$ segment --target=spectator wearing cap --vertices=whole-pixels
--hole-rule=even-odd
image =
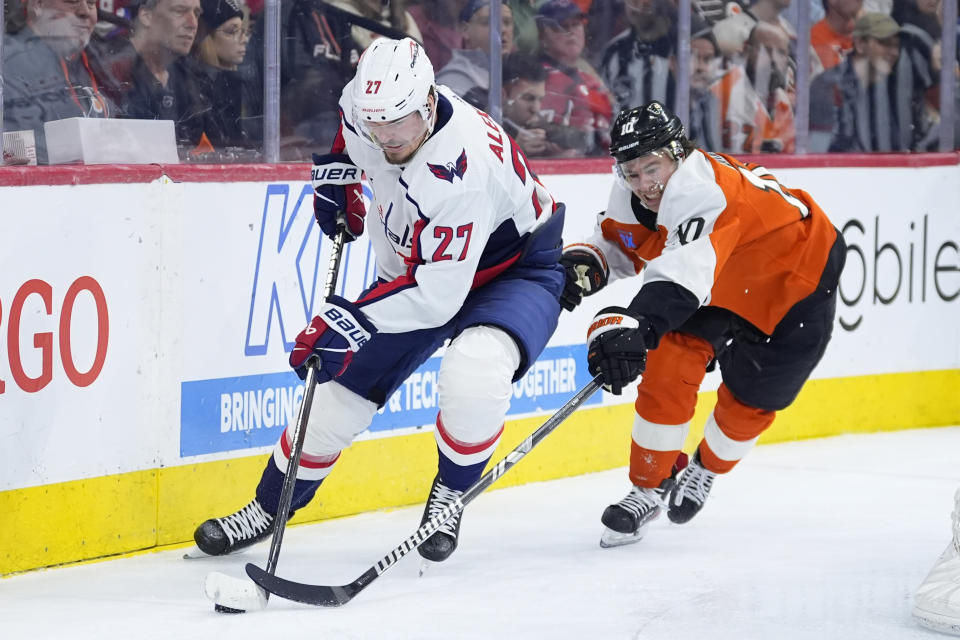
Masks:
[[[863,0],[822,0],[825,11],[825,17],[812,26],[810,36],[811,44],[824,70],[829,69],[839,64],[843,59],[853,48],[852,35],[855,22],[863,7]]]
[[[895,151],[909,150],[900,143],[900,127],[911,127],[909,116],[905,122],[898,115],[895,85],[891,80],[900,55],[900,27],[890,16],[880,13],[866,13],[856,21],[852,32],[853,50],[845,61],[815,77],[811,83],[810,118],[810,150],[815,152],[830,151],[842,152]]]
[[[584,147],[570,150],[582,154],[604,154],[609,146],[609,126],[612,119],[612,107],[610,93],[599,77],[583,57],[585,45],[585,15],[579,6],[570,0],[548,0],[539,6],[537,16],[540,41],[540,59],[547,71],[546,94],[542,107],[545,119],[551,123],[578,130],[583,133]]]
[[[463,49],[454,50],[450,62],[438,72],[436,78],[438,83],[446,85],[468,102],[481,109],[486,109],[489,89],[490,50],[489,43],[490,0],[468,0],[459,14],[459,27],[463,37]],[[504,3],[501,7],[501,55],[505,56],[513,52],[513,24],[512,13],[508,5]]]
[[[214,151],[216,146],[223,143],[224,137],[219,119],[214,115],[212,104],[199,85],[195,63],[187,57],[193,47],[201,13],[200,0],[143,0],[134,6],[134,30],[126,50],[117,51],[117,57],[127,62],[113,65],[125,117],[174,121],[177,143],[183,158]]]
[[[676,10],[671,0],[625,0],[625,14],[629,27],[613,39],[603,52],[600,71],[602,79],[613,95],[615,111],[643,104],[656,100],[672,109],[675,103],[675,81],[672,70],[675,63],[676,43]]]
[[[29,0],[26,7],[25,26],[16,34],[5,38],[3,62],[3,97],[4,131],[33,130],[39,163],[46,162],[46,156],[43,123],[70,117],[111,117],[116,115],[116,108],[101,89],[94,64],[87,50],[96,20],[96,3],[92,0]]]
[[[196,38],[192,53],[195,59],[198,78],[203,94],[208,98],[223,133],[221,146],[237,148],[251,147],[253,143],[246,124],[263,117],[258,108],[260,101],[256,99],[256,89],[251,81],[237,70],[246,56],[249,35],[244,15],[236,0],[201,0],[201,14]]]
[[[465,0],[425,0],[416,5],[409,7],[408,11],[418,25],[423,37],[423,45],[435,69],[442,69],[451,59],[453,50],[463,48],[463,37],[458,25],[458,15]]]

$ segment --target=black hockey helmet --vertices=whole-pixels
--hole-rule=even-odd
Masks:
[[[669,148],[676,159],[684,156],[683,145],[685,141],[683,125],[679,118],[658,101],[651,101],[645,105],[624,110],[619,113],[612,126],[610,152],[618,164],[634,159],[665,147]]]

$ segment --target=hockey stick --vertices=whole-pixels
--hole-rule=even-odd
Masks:
[[[318,359],[315,354],[308,359],[304,393],[291,438],[291,449],[279,500],[267,563],[266,574],[271,575],[275,572],[291,504],[296,478],[306,434],[306,427],[312,406],[318,371]],[[207,577],[205,589],[215,602],[215,610],[222,613],[241,613],[251,608],[264,608],[270,592],[263,593],[258,589],[251,590],[249,583],[216,572]],[[324,301],[333,293],[338,277],[346,233],[342,225],[334,238],[323,294]]]
[[[246,564],[246,573],[255,583],[268,592],[286,599],[317,606],[336,607],[347,603],[408,553],[419,546],[436,531],[452,516],[463,511],[468,504],[510,469],[601,387],[598,379],[594,378],[571,398],[552,416],[461,495],[459,499],[447,506],[438,514],[432,517],[402,543],[390,552],[351,583],[340,586],[322,586],[293,582],[274,575],[269,568],[265,571],[252,563]]]

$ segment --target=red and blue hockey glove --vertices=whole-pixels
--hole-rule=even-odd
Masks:
[[[621,307],[607,307],[596,315],[588,330],[587,340],[588,356],[588,369],[591,375],[600,376],[600,380],[605,389],[618,396],[626,386],[638,378],[645,371],[647,355],[645,336],[649,327],[646,319],[635,317],[629,314],[628,310]]]
[[[592,295],[604,287],[607,283],[608,277],[603,265],[596,255],[591,251],[571,247],[564,250],[559,261],[565,272],[565,285],[560,297],[560,303],[563,308],[569,311],[573,311],[575,307],[579,305],[583,297]]]
[[[323,155],[313,154],[312,183],[314,190],[314,214],[323,233],[332,239],[338,232],[337,226],[342,218],[347,234],[346,241],[351,241],[363,234],[366,211],[362,198],[361,171],[346,154],[331,153]]]
[[[302,381],[306,378],[306,363],[313,354],[319,357],[318,383],[326,382],[336,377],[346,369],[354,353],[364,345],[378,330],[354,304],[338,296],[330,296],[310,323],[296,338],[296,343],[290,355],[290,364]]]

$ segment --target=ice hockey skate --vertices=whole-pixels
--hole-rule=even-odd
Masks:
[[[195,530],[194,537],[197,547],[194,551],[200,550],[201,556],[219,556],[235,553],[267,538],[272,534],[274,526],[274,516],[266,512],[255,497],[249,504],[233,514],[223,517],[206,520]],[[188,551],[185,558],[197,557]]]
[[[717,474],[704,468],[701,462],[698,450],[694,455],[689,464],[670,493],[668,504],[668,517],[671,522],[678,524],[684,524],[693,518],[702,508],[709,494],[714,480]]]
[[[643,537],[648,524],[659,516],[663,508],[662,497],[662,490],[633,486],[628,494],[617,503],[609,505],[604,511],[601,517],[601,521],[606,527],[601,536],[600,547],[607,548],[639,542]]]
[[[424,573],[429,566],[429,562],[443,562],[456,550],[457,546],[462,512],[454,515],[441,525],[437,531],[417,548],[424,561],[421,565],[420,576]],[[437,474],[434,480],[421,520],[421,527],[430,519],[438,516],[443,509],[457,501],[464,492],[451,489],[444,485]]]
[[[955,493],[955,504],[952,516],[953,538],[941,555],[916,593],[912,613],[917,622],[923,626],[942,633],[960,635],[960,489]]]

